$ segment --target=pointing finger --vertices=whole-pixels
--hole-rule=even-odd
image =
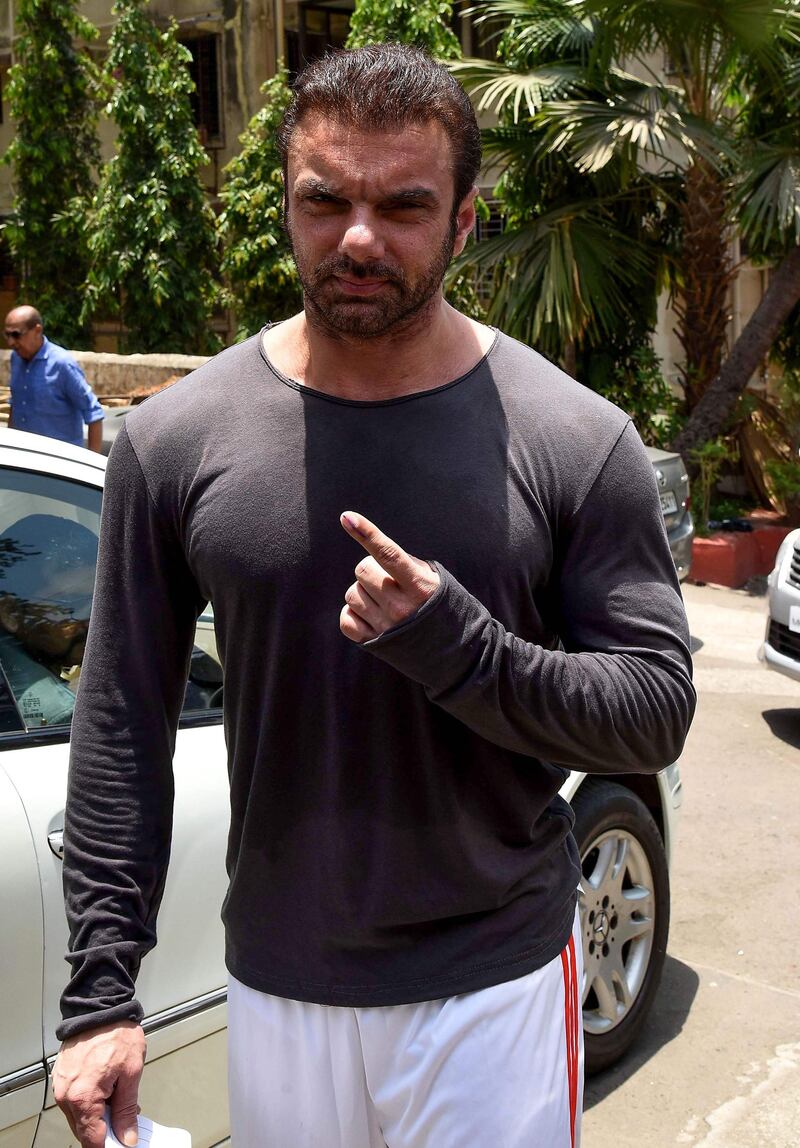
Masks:
[[[354,512],[348,511],[341,515],[341,524],[348,534],[355,540],[376,560],[385,572],[391,575],[400,586],[413,583],[417,570],[418,562],[408,554],[396,543],[365,517]]]

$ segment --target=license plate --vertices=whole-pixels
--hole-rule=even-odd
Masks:
[[[790,631],[800,633],[800,606],[795,605],[790,607],[789,626]]]
[[[660,500],[662,512],[666,515],[677,511],[677,503],[675,494],[670,491],[665,493],[660,494]]]

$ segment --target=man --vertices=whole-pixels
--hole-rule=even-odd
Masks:
[[[557,795],[568,769],[656,771],[678,755],[694,708],[686,625],[650,464],[627,417],[523,346],[457,313],[442,299],[441,276],[472,230],[480,135],[468,99],[445,69],[410,47],[380,45],[327,57],[302,73],[281,129],[288,229],[304,291],[304,312],[227,351],[132,415],[111,456],[89,647],[75,715],[65,859],[73,977],[65,994],[55,1094],[83,1145],[100,1148],[105,1097],[119,1138],[131,1144],[144,1045],[133,982],[142,955],[151,947],[169,847],[172,745],[197,611],[212,600],[224,673],[232,812],[226,905],[232,1140],[235,1148],[453,1148],[457,1145],[574,1148],[580,1136],[580,937],[576,927],[577,858],[569,808]],[[141,631],[142,616],[158,625],[157,643]]]
[[[5,336],[11,347],[11,412],[8,425],[17,429],[40,434],[79,446],[84,445],[83,424],[87,424],[88,449],[101,453],[103,411],[78,364],[69,352],[45,338],[41,314],[32,306],[19,306],[8,313],[5,320]]]

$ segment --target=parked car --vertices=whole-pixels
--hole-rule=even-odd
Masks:
[[[48,1079],[57,1050],[58,1001],[69,970],[64,958],[68,938],[60,886],[69,726],[90,609],[106,458],[47,438],[0,430],[0,920],[0,1143],[5,1148],[65,1148],[75,1142],[53,1101]],[[175,754],[175,816],[172,858],[160,915],[158,946],[144,961],[138,982],[149,1046],[141,1097],[143,1112],[164,1123],[189,1128],[196,1148],[221,1144],[228,1135],[225,1062],[226,978],[219,911],[227,883],[224,867],[227,795],[226,755],[221,722],[222,676],[216,653],[212,612],[200,617]],[[561,791],[574,807],[583,874],[581,913],[586,971],[583,987],[583,1013],[590,1070],[610,1065],[628,1048],[644,1021],[659,982],[669,927],[669,863],[681,790],[677,764],[654,776],[589,777],[572,772]]]
[[[54,1106],[48,1078],[58,1046],[59,997],[69,970],[63,958],[68,939],[60,884],[69,725],[89,615],[106,458],[47,438],[0,430],[0,920],[0,1142],[4,1148],[65,1148],[75,1142],[62,1115]],[[213,643],[213,624],[201,618],[175,756],[176,805],[174,854],[160,918],[159,943],[142,967],[139,987],[147,1018],[149,1052],[141,1099],[145,1113],[191,1130],[197,1148],[223,1142],[228,1135],[226,1091],[226,999],[220,907],[227,883],[223,864],[226,823],[227,783],[220,703],[222,678]]]
[[[685,465],[679,454],[648,447],[647,451],[654,468],[671,551],[680,581],[688,576],[691,564],[694,526],[690,510],[689,481]]]
[[[765,640],[761,652],[761,656],[767,667],[800,681],[800,529],[795,529],[788,534],[779,548],[773,569],[768,578],[768,609],[769,613]]]
[[[128,413],[134,408],[130,405],[114,407],[105,407],[102,431],[102,452],[107,456]]]

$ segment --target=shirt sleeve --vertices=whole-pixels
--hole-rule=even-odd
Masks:
[[[62,369],[62,384],[66,397],[75,408],[80,411],[85,423],[90,424],[104,418],[104,412],[93,390],[89,385],[81,368],[76,362],[64,362]]]
[[[410,619],[362,647],[424,686],[428,698],[488,740],[510,750],[589,772],[657,772],[679,756],[695,707],[686,617],[665,530],[652,466],[632,425],[628,423],[584,500],[558,532],[555,578],[560,648],[551,650],[510,632],[446,570],[438,566],[441,582],[436,594]]]
[[[63,874],[72,976],[61,1000],[63,1021],[57,1033],[60,1039],[98,1025],[122,1019],[141,1019],[142,1009],[134,997],[134,983],[141,959],[156,943],[155,921],[165,881],[172,824],[173,789],[172,758],[197,617],[204,604],[186,562],[177,526],[154,504],[129,436],[123,427],[110,455],[104,496],[94,600],[87,645],[73,719],[65,825]]]

